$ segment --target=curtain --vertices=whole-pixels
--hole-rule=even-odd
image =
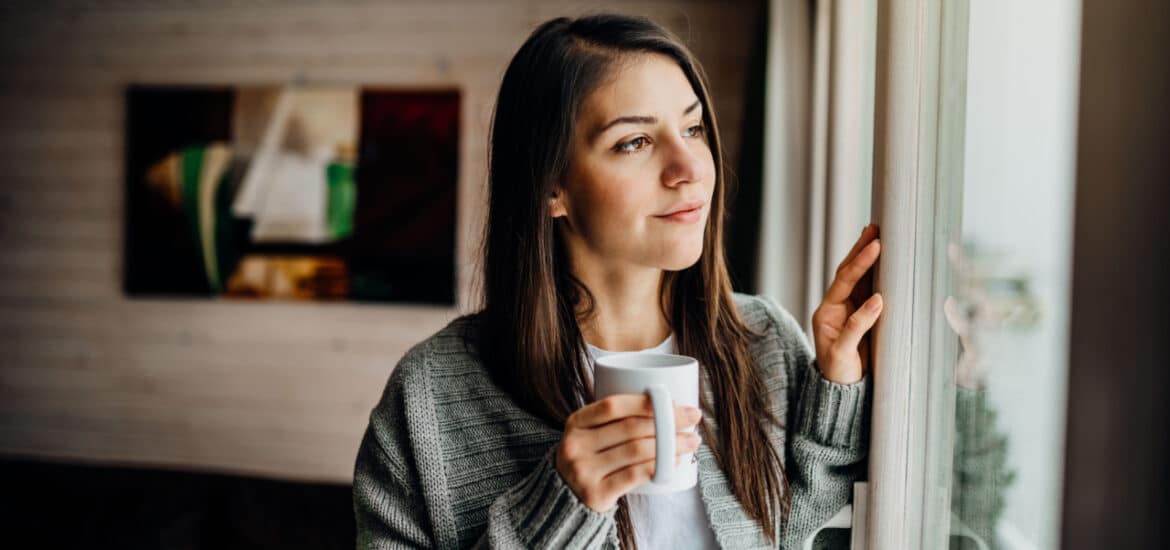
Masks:
[[[838,262],[844,257],[870,218],[873,126],[874,18],[873,2],[847,0],[808,2],[804,0],[770,0],[766,52],[760,234],[756,270],[757,291],[784,306],[802,323],[811,338],[811,316],[832,279]]]

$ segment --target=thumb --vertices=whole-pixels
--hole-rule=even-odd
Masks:
[[[874,326],[884,307],[883,297],[879,294],[874,294],[857,310],[847,319],[845,326],[837,342],[838,351],[857,351],[862,338]]]

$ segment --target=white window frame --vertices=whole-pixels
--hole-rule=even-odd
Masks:
[[[942,302],[956,287],[947,252],[948,243],[958,240],[961,218],[966,61],[967,0],[821,0],[810,13],[802,0],[771,0],[765,123],[764,210],[760,256],[760,292],[786,304],[811,335],[811,316],[862,226],[871,219],[881,227],[883,253],[873,282],[888,304],[873,334],[874,393],[868,482],[857,487],[852,512],[842,510],[833,521],[853,525],[853,548],[945,549],[949,534],[963,527],[951,524],[950,501],[954,422],[953,368],[958,342],[944,321]]]
[[[879,3],[877,21],[874,142],[873,219],[881,226],[883,251],[874,287],[885,296],[887,306],[874,332],[875,371],[870,456],[867,548],[945,549],[950,532],[962,526],[951,525],[950,496],[954,426],[953,361],[956,343],[941,312],[944,299],[955,292],[954,272],[947,257],[947,245],[959,239],[962,187],[968,1],[914,0],[887,0]]]

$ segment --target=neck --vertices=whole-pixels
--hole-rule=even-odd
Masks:
[[[661,309],[660,293],[663,271],[657,268],[603,269],[578,270],[575,274],[589,289],[594,299],[593,315],[581,322],[582,335],[587,343],[609,351],[633,351],[651,348],[659,344],[670,334],[671,328]]]

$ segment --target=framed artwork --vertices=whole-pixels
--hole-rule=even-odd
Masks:
[[[124,290],[128,296],[218,296],[243,299],[290,299],[455,304],[455,239],[460,95],[456,90],[410,91],[349,86],[301,85],[261,87],[129,86],[126,91],[126,202]]]

